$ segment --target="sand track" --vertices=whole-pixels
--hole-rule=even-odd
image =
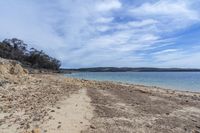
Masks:
[[[83,130],[87,129],[90,125],[89,119],[90,120],[93,116],[93,108],[90,104],[90,99],[87,95],[87,90],[85,89],[81,89],[77,94],[73,94],[68,98],[65,99],[67,100],[62,101],[57,104],[57,109],[51,109],[56,111],[50,114],[53,118],[52,120],[45,122],[41,129],[49,133],[57,133],[55,132],[64,133],[79,133]]]

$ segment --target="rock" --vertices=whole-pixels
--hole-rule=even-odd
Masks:
[[[4,81],[0,81],[0,86],[3,86],[9,82],[2,80]]]
[[[26,126],[26,129],[29,129],[30,127],[30,125],[28,123]]]
[[[39,131],[41,130],[37,128],[37,129],[32,130],[32,133],[42,133]]]
[[[200,129],[200,125],[196,125],[196,128]]]
[[[97,128],[93,125],[90,125],[91,130],[92,129],[96,129]]]
[[[194,129],[193,133],[200,133],[199,131],[195,130]]]
[[[169,113],[166,113],[166,115],[169,115]]]
[[[26,124],[23,122],[20,123],[21,127],[22,126]]]
[[[57,128],[59,128],[57,129],[61,128],[61,126],[60,124]]]
[[[35,117],[34,119],[33,117],[33,121],[40,121],[40,118],[39,117]]]
[[[1,98],[6,98],[6,96],[4,95],[2,95]]]
[[[198,122],[196,120],[192,119],[193,122]]]
[[[52,119],[54,117],[50,116],[49,115],[49,119]]]

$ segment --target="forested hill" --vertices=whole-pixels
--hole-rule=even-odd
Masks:
[[[34,48],[28,49],[28,44],[24,43],[23,41],[16,38],[12,38],[14,39],[6,39],[1,42],[0,43],[0,57],[7,59],[17,60],[18,61],[22,63],[22,64],[32,68],[39,68],[55,70],[59,70],[59,69],[61,65],[60,61],[48,55],[41,50],[38,50]]]
[[[94,68],[88,68],[72,69],[61,69],[60,71],[64,73],[67,72],[198,72],[196,71],[200,72],[200,69],[196,69],[180,68],[153,68],[143,67],[137,68],[121,67],[122,68],[114,67],[96,67]]]

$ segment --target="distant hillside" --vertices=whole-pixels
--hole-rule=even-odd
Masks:
[[[60,69],[60,71],[64,73],[67,72],[198,72],[196,71],[200,72],[200,69],[195,69],[179,68],[151,68],[145,67],[137,68],[121,67],[122,68],[114,67],[96,67],[94,68],[88,68],[72,69]]]
[[[16,60],[21,62],[23,66],[39,69],[43,69],[58,70],[61,65],[60,61],[52,57],[51,57],[42,51],[40,51],[34,48],[28,49],[27,50],[28,45],[26,44],[21,40],[14,38],[12,39],[5,39],[4,41],[0,42],[0,57],[7,59],[9,59]]]

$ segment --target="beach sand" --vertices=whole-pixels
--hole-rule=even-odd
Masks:
[[[184,133],[200,133],[200,93],[186,92],[177,91],[154,87],[106,82],[91,81],[66,78],[64,76],[56,74],[28,74],[20,68],[13,73],[9,72],[0,74],[0,133],[81,133]],[[10,69],[15,69],[11,67]]]

